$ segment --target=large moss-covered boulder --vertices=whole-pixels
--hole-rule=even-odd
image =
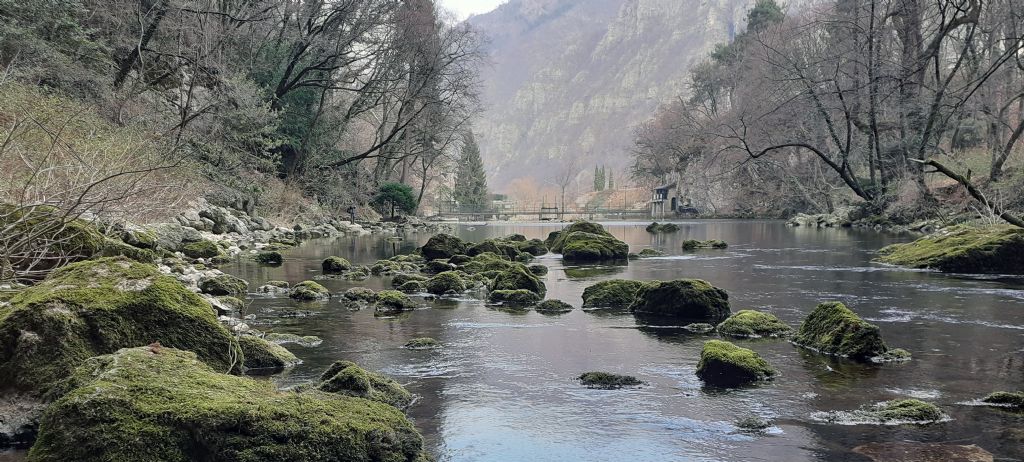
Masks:
[[[1020,410],[1024,410],[1024,391],[1014,392],[998,391],[1000,392],[993,392],[982,399],[981,402],[985,404],[999,407],[1003,407]]]
[[[517,241],[511,241],[500,239],[487,239],[487,240],[469,247],[466,254],[471,257],[486,253],[493,253],[497,255],[502,256],[510,260],[517,260],[523,252],[519,248],[520,243]]]
[[[542,256],[548,252],[548,248],[544,241],[539,239],[531,239],[529,240],[516,241],[519,249],[522,252],[528,253],[534,256]]]
[[[237,340],[243,354],[243,368],[246,373],[253,374],[261,374],[274,373],[299,363],[298,357],[280,345],[252,335],[243,335]]]
[[[392,315],[411,310],[416,309],[416,303],[405,293],[395,290],[385,290],[377,293],[375,302],[374,300],[376,313],[382,315]]]
[[[698,321],[717,321],[730,316],[730,307],[727,293],[703,280],[695,279],[681,279],[672,281],[657,281],[649,283],[639,288],[635,295],[636,299],[629,308],[633,313],[640,316],[667,317]]]
[[[222,274],[201,279],[199,283],[199,287],[202,292],[210,295],[219,296],[229,296],[243,295],[247,292],[248,284],[245,280],[226,274]]]
[[[654,222],[646,226],[646,231],[653,234],[666,233],[670,233],[678,231],[680,229],[678,225],[673,223],[662,223]]]
[[[524,265],[518,264],[509,269],[496,274],[490,288],[492,290],[527,290],[540,295],[544,294],[546,290],[545,284]]]
[[[485,253],[472,257],[469,261],[459,265],[459,269],[470,274],[479,274],[483,273],[505,271],[519,267],[521,263],[511,261],[496,254],[492,253]]]
[[[818,412],[811,415],[817,420],[847,425],[864,424],[928,424],[944,420],[949,417],[934,404],[914,399],[903,399],[882,402],[863,406],[855,410]]]
[[[278,391],[271,382],[222,374],[196,359],[193,354],[175,349],[140,347],[93,358],[77,369],[66,385],[68,391],[47,409],[28,459],[40,462],[79,460],[152,461],[226,460],[231,461],[282,460],[328,461],[416,461],[423,457],[422,438],[401,411],[389,405],[363,398],[310,390],[302,392]]]
[[[317,282],[308,280],[295,284],[290,291],[289,297],[296,300],[305,301],[313,301],[329,299],[331,294],[329,290]]]
[[[320,377],[321,382],[317,388],[321,391],[363,398],[384,403],[403,410],[412,403],[412,395],[395,381],[379,373],[368,371],[349,361],[335,361]]]
[[[782,337],[790,334],[791,328],[772,314],[753,310],[741,310],[728,318],[717,326],[718,333],[735,337]]]
[[[883,341],[878,327],[863,320],[841,302],[826,302],[818,305],[805,319],[792,340],[794,344],[826,354],[840,356],[860,361],[865,361],[884,355],[888,349]]]
[[[214,242],[206,240],[205,240],[184,244],[181,248],[181,252],[188,257],[197,259],[200,258],[208,259],[220,256],[222,252],[219,246]]]
[[[778,373],[754,351],[737,346],[729,342],[717,340],[711,340],[704,343],[697,367],[697,376],[708,385],[723,387],[734,387],[772,378]]]
[[[261,251],[252,258],[258,263],[264,265],[273,266],[277,266],[283,264],[283,257],[281,253],[276,251]]]
[[[713,249],[724,249],[728,248],[728,244],[724,241],[720,240],[700,240],[688,239],[683,242],[682,247],[683,250]]]
[[[552,299],[550,300],[546,300],[537,305],[534,309],[538,312],[543,313],[557,314],[570,312],[574,309],[573,306],[561,300]]]
[[[580,221],[570,225],[562,230],[551,234],[546,243],[552,252],[561,253],[565,261],[594,261],[620,259],[626,259],[629,252],[628,244],[616,238],[599,224],[585,221]]]
[[[468,249],[468,244],[457,237],[442,233],[431,237],[421,248],[420,251],[423,257],[428,260],[441,259],[446,259],[456,255],[466,254]]]
[[[528,307],[534,305],[541,301],[541,296],[534,292],[522,289],[516,290],[494,290],[489,293],[489,300],[490,302],[512,307]]]
[[[1005,273],[1024,274],[1024,229],[1007,225],[999,225],[980,227],[961,225],[944,229],[910,243],[889,245],[879,251],[881,262],[909,267],[934,269],[946,272],[975,273]]]
[[[466,289],[466,285],[459,273],[452,271],[447,271],[438,274],[426,281],[423,286],[429,293],[439,295],[450,293],[463,293]]]
[[[155,267],[116,257],[71,264],[54,272],[46,280],[15,295],[8,306],[0,309],[0,388],[18,390],[36,394],[46,393],[56,381],[63,378],[87,358],[114,352],[122,348],[139,346],[159,342],[164,346],[190,350],[216,370],[224,372],[229,370],[239,350],[230,333],[218,322],[211,305],[170,276],[161,274]]]
[[[351,263],[342,257],[332,256],[324,260],[321,265],[323,273],[330,274],[337,274],[342,273],[351,269]]]
[[[639,289],[649,284],[648,282],[631,280],[617,279],[612,279],[596,283],[584,289],[582,296],[584,308],[626,308],[633,304],[636,300],[636,295]]]

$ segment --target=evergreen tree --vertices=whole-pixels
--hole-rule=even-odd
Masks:
[[[607,189],[611,190],[615,190],[614,189],[613,171],[609,171],[607,175]]]
[[[600,174],[599,167],[595,165],[594,169],[593,182],[593,190],[596,192],[601,190]]]
[[[454,198],[462,208],[472,210],[481,210],[487,205],[487,193],[486,175],[478,146],[472,133],[468,131],[463,136],[463,147],[457,172],[454,193]]]

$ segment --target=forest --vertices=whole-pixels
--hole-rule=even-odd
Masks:
[[[1015,0],[935,0],[842,0],[813,3],[807,8],[785,8],[772,0],[759,0],[748,13],[747,28],[730,42],[718,45],[708,58],[692,69],[687,93],[665,104],[636,130],[633,171],[639,178],[678,179],[696,205],[722,214],[787,216],[796,212],[831,213],[843,207],[855,206],[857,217],[902,223],[961,215],[988,217],[1020,224],[1024,186],[1020,139],[1024,131],[1024,14]]]

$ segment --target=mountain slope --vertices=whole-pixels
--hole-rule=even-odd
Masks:
[[[484,71],[484,101],[487,107],[478,128],[482,153],[491,175],[490,183],[498,188],[521,176],[544,181],[565,156],[578,156],[581,172],[601,163],[620,169],[628,165],[633,125],[647,118],[659,104],[685,91],[686,74],[691,65],[705,58],[714,44],[728,41],[741,24],[751,0],[512,0],[489,13],[472,17],[468,20],[490,38],[489,51],[494,65]]]

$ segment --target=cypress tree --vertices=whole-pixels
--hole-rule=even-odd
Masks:
[[[463,136],[463,145],[455,182],[454,197],[459,204],[461,208],[475,211],[483,209],[487,204],[487,193],[486,175],[478,146],[472,133],[468,131]]]
[[[612,190],[614,189],[613,171],[609,171],[607,175],[607,189]]]

